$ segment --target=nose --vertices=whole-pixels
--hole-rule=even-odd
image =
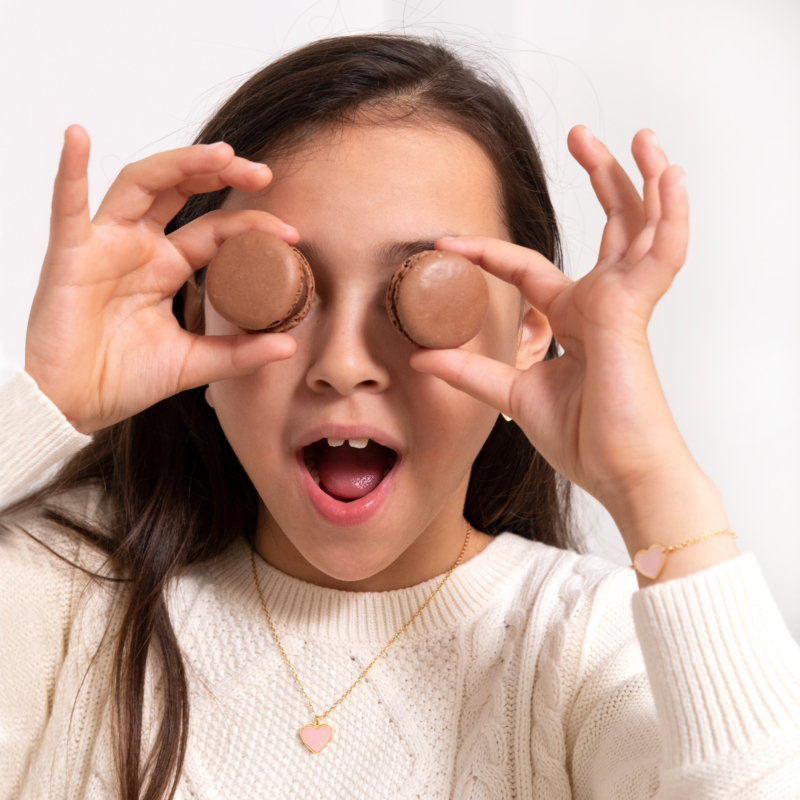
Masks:
[[[322,309],[322,324],[317,326],[312,347],[312,356],[306,378],[307,385],[314,391],[320,393],[334,392],[342,396],[349,396],[358,391],[381,392],[388,388],[390,381],[390,372],[381,356],[380,343],[384,337],[375,328],[380,326],[381,319],[373,319],[372,304],[355,297],[341,299],[327,308]]]

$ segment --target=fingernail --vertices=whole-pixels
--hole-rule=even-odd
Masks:
[[[209,150],[215,149],[219,147],[225,143],[222,141],[217,141],[217,142],[210,144],[205,145],[206,149]]]
[[[584,129],[586,137],[591,139],[595,138],[591,131],[586,126]]]
[[[680,188],[685,188],[685,184],[686,182],[685,178],[685,174],[682,170],[678,175],[677,182]]]
[[[253,170],[253,171],[260,170],[266,167],[266,164],[259,162],[250,162],[248,169]]]
[[[285,223],[280,223],[280,225],[281,229],[289,233],[298,233],[297,229],[292,226]]]
[[[660,144],[658,139],[655,133],[651,133],[651,138],[652,142],[656,147],[660,148]]]

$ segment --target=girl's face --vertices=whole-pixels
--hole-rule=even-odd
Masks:
[[[347,125],[314,138],[300,153],[271,165],[275,178],[268,189],[256,195],[233,191],[224,208],[265,210],[299,229],[301,249],[314,271],[317,295],[307,319],[289,333],[297,341],[297,352],[286,361],[269,364],[249,376],[211,384],[207,394],[228,439],[265,504],[255,545],[262,556],[283,571],[314,583],[352,589],[382,589],[414,584],[447,570],[459,552],[465,532],[463,508],[471,466],[497,419],[496,411],[431,376],[415,372],[408,363],[414,348],[394,330],[385,308],[386,287],[399,264],[415,252],[431,248],[438,237],[469,234],[509,238],[500,213],[497,179],[490,161],[472,138],[451,128],[404,124]],[[490,296],[489,312],[481,333],[464,347],[513,365],[520,351],[527,360],[543,357],[550,337],[546,323],[530,326],[519,348],[520,296],[513,287],[487,274]],[[206,334],[240,333],[205,301]],[[476,533],[472,552],[483,539]]]

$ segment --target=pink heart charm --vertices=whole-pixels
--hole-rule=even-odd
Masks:
[[[667,555],[664,548],[659,544],[652,544],[648,550],[641,550],[636,553],[633,559],[633,563],[636,570],[646,577],[654,580],[658,578],[663,568]]]
[[[302,740],[311,752],[316,753],[320,752],[331,740],[333,731],[329,725],[325,724],[316,725],[312,724],[307,724],[301,729],[300,734]]]

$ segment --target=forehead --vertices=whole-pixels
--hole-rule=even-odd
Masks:
[[[290,156],[267,161],[275,176],[270,186],[255,196],[233,191],[224,205],[228,208],[261,208],[298,227],[323,227],[332,225],[364,235],[371,226],[380,226],[382,236],[406,237],[412,232],[467,234],[502,236],[505,231],[500,212],[499,186],[493,165],[480,146],[468,134],[449,126],[408,122],[385,124],[346,124],[318,133]]]

